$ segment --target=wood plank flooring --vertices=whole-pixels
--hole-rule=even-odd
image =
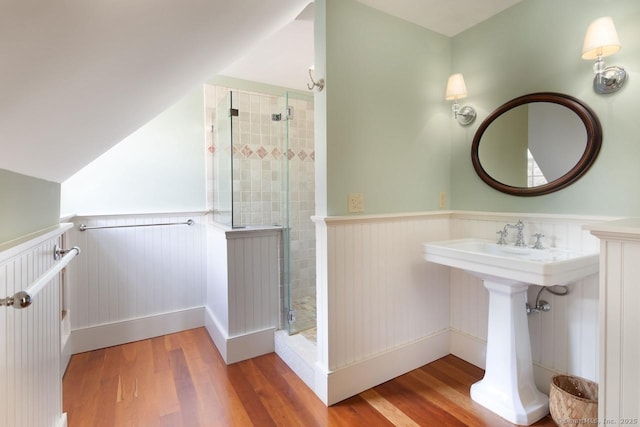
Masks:
[[[482,377],[484,371],[453,356],[448,356],[327,408],[276,354],[271,354],[226,366],[203,327],[170,335],[75,355],[71,360],[63,381],[63,410],[68,413],[68,427],[107,426],[169,426],[173,427],[216,426],[478,426],[502,427],[512,425],[469,399],[469,386]],[[556,426],[549,416],[534,426]]]

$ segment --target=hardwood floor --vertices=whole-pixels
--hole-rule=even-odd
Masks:
[[[75,355],[71,360],[63,381],[63,410],[68,413],[68,427],[105,426],[328,426],[508,426],[512,425],[469,399],[469,386],[483,376],[482,370],[450,355],[339,403],[327,408],[276,354],[271,354],[226,366],[203,327],[170,335]],[[548,416],[535,426],[556,426]]]

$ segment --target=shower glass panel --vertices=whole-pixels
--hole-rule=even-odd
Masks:
[[[211,155],[211,203],[214,221],[237,228],[282,226],[281,264],[282,272],[282,326],[291,334],[306,331],[304,335],[311,339],[315,334],[307,331],[316,327],[315,284],[315,228],[310,218],[315,212],[315,188],[313,124],[313,97],[296,92],[280,96],[210,86],[208,107],[212,126],[210,151]]]
[[[287,227],[289,238],[287,294],[287,302],[290,322],[288,324],[290,334],[306,331],[305,337],[315,339],[316,315],[315,227],[310,218],[315,212],[315,156],[314,145],[313,98],[292,93],[287,93],[286,98],[287,123],[288,193],[288,206]]]
[[[213,216],[213,220],[218,223],[231,226],[232,210],[232,158],[231,154],[232,150],[232,120],[230,120],[229,113],[231,106],[231,93],[229,92],[215,103],[215,107],[210,110],[211,120],[211,142],[209,148],[211,163],[211,203]]]
[[[284,225],[286,221],[286,169],[287,165],[286,148],[286,126],[282,120],[274,120],[275,116],[284,110],[284,98],[260,94],[237,91],[230,91],[231,102],[230,117],[232,154],[232,198],[233,202],[232,217],[232,227],[237,228],[263,226]]]

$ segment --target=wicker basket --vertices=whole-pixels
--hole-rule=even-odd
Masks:
[[[567,426],[577,427],[598,426],[598,403],[597,399],[598,391],[598,387],[597,383],[579,377],[564,375],[557,375],[552,378],[550,390],[549,403],[549,407],[552,418],[560,427]]]

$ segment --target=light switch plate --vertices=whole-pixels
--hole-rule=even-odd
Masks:
[[[364,204],[364,193],[348,193],[348,213],[360,213],[365,211]]]

